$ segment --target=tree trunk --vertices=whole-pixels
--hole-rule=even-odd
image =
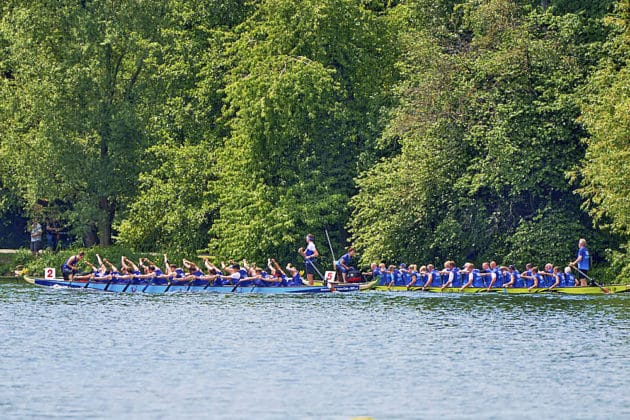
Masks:
[[[109,200],[105,197],[101,197],[99,200],[99,205],[100,215],[98,223],[98,234],[100,245],[106,247],[112,245],[112,227],[115,210],[115,205],[109,202]]]
[[[96,226],[94,225],[90,225],[85,228],[83,239],[84,245],[84,246],[89,247],[93,246],[98,244],[98,239]]]

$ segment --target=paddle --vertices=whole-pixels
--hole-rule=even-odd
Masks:
[[[231,292],[235,292],[240,285],[243,280],[239,280],[234,286],[231,291]]]
[[[576,271],[587,279],[593,284],[601,289],[604,293],[605,294],[611,294],[612,292],[608,289],[598,283],[593,279],[580,270],[578,267],[572,265],[570,266],[576,270]]]
[[[412,287],[407,290],[409,291],[414,292],[416,291],[428,292],[432,291],[428,288],[425,289],[423,286],[418,286],[416,287]]]
[[[309,264],[313,267],[320,277],[321,280],[324,280],[324,276],[322,274],[318,269],[314,263],[310,260],[307,260]]]
[[[333,261],[332,260],[333,269],[336,273],[337,270],[336,265],[336,260],[332,246],[327,229],[325,227],[325,232],[331,253],[331,254]]]
[[[329,236],[327,229],[325,229],[325,232],[329,246],[333,260],[333,269],[336,270],[336,259],[334,255],[334,253]]]

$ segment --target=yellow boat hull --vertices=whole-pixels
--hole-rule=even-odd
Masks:
[[[546,293],[578,295],[598,295],[630,292],[630,285],[609,285],[611,286],[561,287],[552,289],[544,288],[535,288],[530,290],[526,288],[493,288],[489,290],[486,288],[475,288],[471,287],[464,289],[448,287],[442,290],[438,287],[430,287],[423,291],[421,287],[414,287],[408,288],[404,286],[394,286],[390,287],[384,286],[374,286],[372,290],[381,291],[404,292],[452,293],[475,293],[479,294],[488,293],[519,294],[537,294]]]

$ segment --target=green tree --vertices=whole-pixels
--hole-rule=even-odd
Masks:
[[[59,1],[53,9],[48,2],[11,0],[6,4],[0,30],[5,52],[2,68],[9,69],[11,77],[4,80],[1,88],[7,101],[3,104],[0,123],[4,135],[1,141],[1,154],[11,167],[20,169],[9,174],[16,193],[32,206],[40,198],[63,200],[67,206],[66,216],[83,232],[88,243],[96,242],[96,233],[102,245],[111,243],[112,226],[117,210],[135,196],[140,157],[147,146],[153,142],[152,133],[146,132],[147,120],[160,88],[153,84],[152,73],[161,57],[161,29],[167,6],[160,2],[150,3],[132,0],[91,2]]]
[[[573,219],[572,227],[588,224],[588,218],[579,211],[579,204],[564,174],[574,166],[584,152],[580,139],[583,132],[575,120],[579,112],[573,92],[585,77],[590,62],[583,57],[594,53],[598,36],[582,37],[584,18],[576,15],[555,16],[539,9],[533,10],[507,0],[493,0],[485,2],[469,1],[443,8],[444,17],[431,20],[414,17],[418,9],[402,13],[411,22],[429,22],[429,27],[420,25],[404,33],[405,60],[400,63],[405,79],[396,87],[401,106],[394,110],[382,142],[400,144],[401,151],[373,168],[359,181],[360,191],[351,203],[355,208],[351,222],[356,245],[363,249],[365,262],[382,258],[415,261],[481,259],[507,257],[519,261],[537,255],[549,255],[563,261],[571,255],[562,255],[554,249],[559,240],[572,245],[574,241],[564,223]],[[520,246],[513,236],[522,237],[531,234],[526,246]]]
[[[261,3],[254,14],[237,30],[237,37],[230,51],[234,64],[227,75],[225,119],[231,131],[221,152],[218,188],[220,192],[220,217],[213,226],[217,254],[224,256],[244,255],[253,258],[260,258],[270,254],[295,257],[294,249],[306,232],[322,233],[326,226],[342,227],[347,217],[347,201],[354,191],[353,177],[362,158],[368,159],[380,129],[379,111],[387,102],[386,87],[393,77],[392,59],[395,49],[385,20],[351,0],[306,1],[298,3],[286,0],[269,0]],[[344,239],[344,233],[334,228],[333,236],[337,244]]]
[[[168,23],[161,32],[166,40],[162,46],[162,59],[152,77],[164,90],[155,99],[148,130],[158,136],[158,142],[147,150],[139,177],[138,197],[130,203],[129,210],[122,213],[117,226],[120,241],[139,249],[149,250],[158,249],[192,252],[206,247],[209,241],[209,230],[218,212],[218,195],[213,188],[218,169],[216,165],[219,139],[227,133],[219,118],[223,104],[224,74],[229,63],[225,50],[230,39],[230,31],[251,12],[240,0],[228,1],[211,0],[194,2],[181,0],[172,2],[166,18]]]
[[[615,14],[606,19],[612,30],[610,40],[604,45],[605,55],[583,90],[582,119],[588,130],[586,141],[588,146],[582,167],[574,175],[574,179],[580,179],[582,187],[579,192],[586,200],[584,204],[598,225],[617,235],[625,242],[620,251],[613,251],[613,273],[618,281],[626,282],[630,275],[630,114],[630,40],[630,1],[624,0],[617,3]]]

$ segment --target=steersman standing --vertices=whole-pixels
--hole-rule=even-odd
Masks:
[[[588,271],[590,267],[590,255],[588,250],[586,247],[586,239],[580,238],[578,245],[579,247],[576,260],[569,264],[577,268],[578,274],[578,278],[581,286],[583,287],[588,285],[587,280],[588,275]]]

